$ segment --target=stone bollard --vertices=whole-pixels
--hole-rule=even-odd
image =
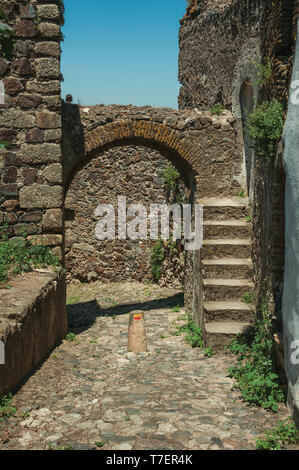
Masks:
[[[146,352],[147,350],[146,334],[145,325],[144,314],[141,312],[131,312],[129,320],[128,343],[128,351],[133,353]]]

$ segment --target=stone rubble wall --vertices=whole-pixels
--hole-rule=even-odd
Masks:
[[[65,203],[67,217],[65,249],[66,255],[66,268],[68,272],[68,278],[76,278],[83,282],[96,280],[117,282],[130,280],[145,281],[152,281],[151,266],[152,249],[155,242],[149,239],[138,241],[130,240],[100,241],[95,238],[96,226],[100,218],[95,217],[95,210],[99,204],[112,204],[117,216],[118,206],[118,196],[126,196],[127,208],[132,204],[143,204],[149,216],[150,204],[173,204],[175,195],[166,188],[163,174],[170,162],[156,150],[140,146],[128,145],[114,148],[103,152],[100,156],[94,158],[80,171],[76,175],[68,191]],[[169,286],[182,287],[184,274],[184,260],[182,256],[167,251],[159,284]],[[178,190],[176,194],[184,203],[185,187],[182,179],[178,182]]]
[[[282,101],[287,102],[288,84],[290,78],[292,59],[290,52],[295,33],[292,22],[294,4],[294,0],[278,0],[274,3],[270,0],[234,0],[215,2],[197,0],[193,3],[181,21],[181,27],[180,32],[179,79],[182,84],[179,97],[179,109],[185,109],[192,108],[209,109],[217,103],[223,104],[225,108],[234,110],[238,96],[240,84],[239,80],[255,78],[256,72],[252,59],[259,63],[264,59],[272,58],[274,75],[272,90]]]
[[[100,202],[116,201],[117,195],[126,195],[131,202],[143,202],[148,207],[150,203],[165,202],[165,189],[161,186],[163,171],[169,161],[178,169],[182,176],[181,186],[185,185],[185,196],[187,201],[196,190],[197,197],[228,195],[236,196],[240,190],[240,184],[234,176],[235,172],[240,171],[241,164],[235,153],[235,121],[230,112],[225,112],[220,116],[215,116],[210,113],[191,110],[180,112],[174,110],[162,108],[104,105],[81,107],[64,103],[63,110],[63,162],[66,196],[66,215],[71,209],[73,220],[66,221],[66,263],[73,276],[83,280],[151,279],[150,271],[151,246],[150,242],[140,244],[127,241],[99,242],[94,239],[96,220],[94,216],[95,209]],[[166,249],[166,256],[162,266],[163,273],[160,281],[162,285],[180,285],[184,276],[183,255],[179,246],[177,250]],[[182,139],[182,143],[174,144],[177,140]],[[92,151],[87,148],[91,144]]]
[[[0,366],[0,397],[16,388],[27,376],[35,368],[45,359],[53,347],[65,337],[67,330],[65,284],[65,275],[45,270],[41,271],[26,274],[17,277],[10,282],[11,289],[0,288],[0,341],[4,342],[5,348],[5,364]]]
[[[240,190],[240,185],[234,177],[234,171],[240,171],[241,162],[236,159],[235,150],[236,142],[235,119],[229,111],[224,111],[221,116],[213,115],[208,111],[187,110],[179,111],[166,108],[138,107],[131,106],[103,105],[83,107],[72,105],[64,104],[62,117],[63,121],[63,161],[65,188],[66,192],[75,174],[98,154],[112,147],[130,144],[149,147],[157,150],[176,166],[181,173],[187,185],[190,185],[190,174],[197,175],[199,197],[207,196],[234,195]]]

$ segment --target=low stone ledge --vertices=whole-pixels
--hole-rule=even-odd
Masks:
[[[44,359],[55,345],[66,336],[67,328],[65,282],[65,276],[61,273],[56,273],[49,270],[37,270],[18,277],[9,283],[10,289],[0,289],[0,340],[5,344],[5,364],[0,365],[0,396],[12,391]]]

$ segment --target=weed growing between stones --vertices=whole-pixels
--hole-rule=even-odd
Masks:
[[[14,43],[13,39],[15,35],[15,34],[14,30],[2,22],[0,20],[0,51],[3,57],[9,60],[10,60],[14,47]],[[2,19],[6,21],[10,20],[9,19],[6,15],[2,9],[0,11],[0,19]]]
[[[173,190],[173,191],[177,189],[179,184],[180,174],[172,165],[168,164],[163,174],[163,178],[164,182],[165,185],[168,190]]]
[[[247,304],[252,304],[253,302],[253,294],[250,292],[245,292],[242,298],[242,302],[246,303]]]
[[[215,351],[210,347],[208,347],[204,349],[204,356],[209,358],[213,356],[215,353]]]
[[[263,438],[257,439],[256,446],[256,450],[280,450],[284,449],[286,445],[294,445],[299,444],[299,431],[296,427],[291,418],[287,418],[287,419],[283,421],[279,421],[277,427],[271,430],[267,430]]]
[[[76,340],[77,339],[75,334],[71,332],[66,335],[66,340],[70,342],[75,342]]]
[[[257,106],[254,111],[247,116],[245,128],[248,135],[254,143],[253,146],[258,154],[268,160],[275,157],[276,147],[278,142],[282,135],[284,123],[284,112],[283,105],[275,99],[270,100],[272,101],[267,101]]]
[[[240,336],[233,340],[228,349],[239,357],[236,365],[230,367],[228,371],[229,376],[237,379],[234,388],[239,389],[243,400],[251,404],[261,406],[266,409],[270,409],[276,413],[278,409],[278,403],[284,401],[284,394],[280,386],[273,353],[274,348],[273,341],[270,335],[271,325],[271,312],[265,300],[261,309],[261,319],[256,318],[254,330],[250,337]]]
[[[192,348],[202,348],[205,346],[204,345],[201,328],[197,327],[191,316],[189,316],[186,324],[179,327],[178,328],[178,334],[185,333],[185,339],[187,343],[191,345]]]
[[[163,241],[162,241],[161,237],[154,245],[152,249],[151,266],[151,273],[153,274],[155,281],[159,280],[162,274],[162,263],[164,259]]]
[[[61,267],[60,262],[58,257],[53,255],[49,247],[37,245],[32,245],[30,241],[25,239],[9,240],[5,240],[5,236],[3,236],[4,241],[0,243],[0,283],[7,282],[9,275],[16,275],[25,272],[29,272],[36,268],[46,267],[48,266]]]
[[[252,64],[254,65],[257,70],[258,74],[258,79],[256,83],[256,85],[260,86],[264,86],[268,84],[273,74],[272,73],[272,67],[271,60],[269,57],[265,65],[259,63],[254,60],[251,60]]]
[[[210,110],[210,112],[214,115],[221,115],[225,108],[220,104],[217,104],[213,106]]]
[[[3,396],[0,400],[0,417],[9,417],[13,416],[16,412],[16,408],[11,405],[12,401],[12,395],[10,392],[10,394]]]

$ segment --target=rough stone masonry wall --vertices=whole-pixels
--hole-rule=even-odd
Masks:
[[[100,241],[95,238],[96,223],[101,219],[95,217],[95,210],[99,204],[112,204],[117,214],[118,196],[126,196],[128,208],[130,204],[144,204],[149,215],[150,204],[171,204],[178,200],[174,198],[180,195],[180,202],[184,203],[184,184],[182,180],[177,182],[178,190],[174,193],[166,188],[164,177],[164,172],[170,163],[156,150],[140,146],[126,145],[107,150],[87,164],[82,170],[77,173],[68,191],[65,203],[67,217],[66,226],[66,267],[70,277],[79,279],[84,282],[97,280],[118,282],[127,280],[152,281],[153,277],[151,273],[151,249],[155,242],[150,240],[135,241],[131,240]],[[162,285],[181,287],[183,283],[184,273],[184,259],[183,252],[179,253],[168,248],[165,253],[165,259],[162,265],[162,275],[158,283]]]
[[[181,110],[188,107],[209,108],[218,102],[231,110],[236,120],[235,126],[237,133],[235,155],[236,159],[242,159],[244,154],[244,165],[242,171],[236,175],[243,187],[247,187],[243,130],[240,96],[241,87],[244,82],[252,83],[253,99],[259,101],[275,97],[285,104],[287,102],[294,43],[294,20],[298,3],[291,0],[273,2],[269,0],[234,0],[217,3],[197,0],[192,3],[181,23],[180,42],[179,77],[182,84],[179,100]],[[258,301],[265,295],[264,287],[270,283],[276,306],[277,313],[281,310],[281,299],[283,284],[284,250],[284,176],[282,166],[282,152],[279,152],[275,162],[267,163],[256,155],[253,161],[251,175],[252,187],[247,188],[252,206],[253,232],[253,254],[255,285]],[[258,77],[257,70],[252,61],[264,63],[271,58],[273,73],[268,90],[263,90],[257,85]]]
[[[44,359],[55,345],[65,337],[67,329],[66,313],[65,280],[64,275],[45,270],[19,276],[10,281],[11,289],[0,288],[0,339],[5,345],[5,364],[0,364],[0,397],[14,389]]]
[[[194,3],[192,11],[181,20],[181,26],[179,38],[180,44],[179,67],[179,79],[182,85],[179,97],[179,109],[192,108],[207,109],[220,102],[226,109],[232,109],[238,96],[234,97],[234,89],[238,87],[239,80],[251,78],[245,75],[253,74],[254,66],[249,60],[253,59],[260,63],[269,43],[273,43],[276,39],[277,10],[280,1],[273,2],[269,0],[234,0],[223,2],[203,2],[199,0]]]
[[[240,189],[239,183],[233,178],[232,167],[239,165],[234,159],[235,136],[234,120],[228,111],[221,116],[212,116],[210,112],[199,112],[191,110],[181,112],[170,109],[162,108],[104,105],[85,107],[63,104],[63,145],[64,177],[67,189],[73,177],[75,178],[67,197],[66,208],[74,209],[77,214],[74,221],[67,221],[66,250],[72,249],[67,254],[67,265],[71,271],[83,279],[97,277],[113,280],[113,275],[127,279],[129,275],[141,279],[149,265],[149,244],[143,258],[139,246],[135,245],[127,260],[123,257],[128,245],[122,241],[102,248],[108,250],[110,257],[105,253],[99,256],[98,251],[100,244],[93,239],[95,220],[92,220],[94,210],[100,200],[107,201],[112,196],[126,192],[132,201],[139,199],[148,203],[151,197],[154,202],[160,200],[165,191],[161,187],[161,175],[167,161],[172,162],[182,174],[186,189],[186,198],[191,197],[195,189],[192,184],[196,182],[197,197],[228,195],[235,195]],[[183,160],[170,145],[175,141],[172,134],[169,146],[159,142],[160,136],[167,133],[177,132],[185,141],[181,148],[186,149],[190,141],[192,145],[192,166]],[[174,251],[168,250],[162,282],[169,282],[172,276],[177,278],[182,256]],[[93,245],[96,249],[80,245],[81,223],[85,224],[84,234],[88,234],[87,245]],[[84,143],[92,142],[92,153],[84,152]],[[169,269],[169,256],[174,269]],[[81,208],[81,198],[84,203],[84,214]],[[112,264],[110,269],[107,262],[108,258]],[[140,185],[140,178],[147,183]],[[136,156],[141,162],[133,162]],[[82,249],[87,249],[91,252],[86,254]],[[84,262],[85,255],[90,263]],[[131,133],[135,126],[135,135]],[[119,129],[123,137],[119,138]],[[185,282],[185,293],[188,288]]]
[[[61,147],[60,49],[62,14],[63,7],[60,0],[43,1],[42,0],[12,1],[3,0],[0,7],[10,20],[2,20],[15,30],[13,55],[8,58],[0,57],[0,78],[5,84],[5,104],[1,105],[0,124],[0,139],[12,143],[10,150],[0,149],[0,220],[2,227],[7,223],[10,236],[15,236],[24,231],[29,235],[38,235],[38,242],[55,247],[56,253],[61,254],[63,224],[62,219],[62,180]]]

